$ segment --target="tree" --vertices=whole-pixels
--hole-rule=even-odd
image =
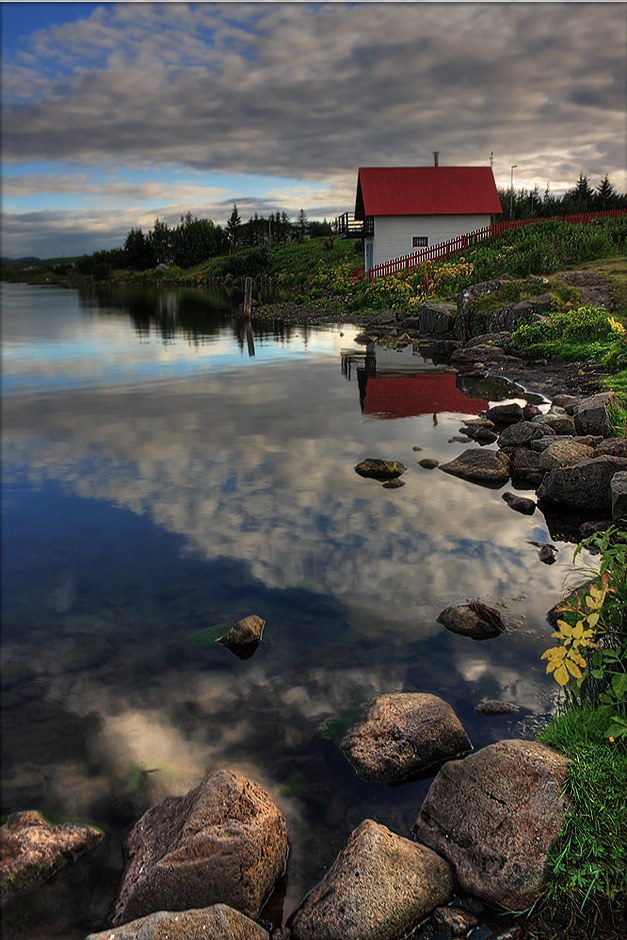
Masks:
[[[596,209],[601,210],[606,210],[618,207],[620,198],[613,185],[610,181],[607,173],[597,188],[594,198],[594,204]]]
[[[564,200],[566,212],[580,213],[588,211],[593,208],[594,193],[587,176],[581,172],[575,188],[567,193]]]
[[[241,231],[241,219],[238,213],[237,206],[235,203],[232,212],[227,222],[226,231],[229,246],[231,251],[235,249],[239,243]]]
[[[298,241],[304,241],[306,237],[308,230],[308,221],[307,216],[304,209],[302,207],[299,212],[297,221],[298,237]]]
[[[173,234],[166,223],[157,218],[151,231],[147,237],[152,248],[157,264],[171,264],[173,260]]]
[[[222,252],[225,246],[225,240],[223,230],[208,219],[199,219],[188,212],[185,216],[181,216],[180,224],[173,231],[173,255],[174,263],[183,268],[190,268]]]
[[[133,228],[128,234],[125,241],[123,250],[126,264],[130,269],[142,271],[155,266],[156,263],[155,256],[149,241],[145,236],[141,228]]]

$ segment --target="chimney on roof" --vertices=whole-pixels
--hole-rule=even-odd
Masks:
[[[433,152],[434,162],[434,166],[437,167],[439,166],[439,151],[435,151]]]

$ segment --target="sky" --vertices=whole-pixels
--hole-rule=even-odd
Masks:
[[[440,165],[493,165],[497,186],[562,191],[574,186],[581,172],[596,186],[606,173],[620,193],[627,191],[627,3],[280,3],[141,3],[1,3],[2,256],[67,257],[120,246],[131,227],[151,228],[156,217],[175,225],[186,211],[224,226],[235,202],[242,218],[285,210],[294,220],[302,207],[310,219],[328,219],[353,209],[358,166],[429,166],[438,150]]]

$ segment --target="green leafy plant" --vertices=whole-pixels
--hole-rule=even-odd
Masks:
[[[559,609],[561,616],[557,622],[557,631],[552,634],[559,642],[543,652],[541,658],[547,660],[546,673],[551,674],[573,703],[592,702],[605,713],[607,724],[605,734],[610,740],[627,739],[627,532],[616,526],[612,526],[604,532],[595,534],[580,543],[575,552],[575,560],[585,548],[601,554],[600,570],[585,592],[575,593]]]

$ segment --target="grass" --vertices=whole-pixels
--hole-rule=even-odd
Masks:
[[[586,936],[593,936],[594,923],[611,920],[613,912],[620,912],[627,896],[627,800],[627,748],[624,743],[610,741],[605,735],[608,714],[605,709],[586,704],[568,708],[554,719],[538,739],[569,757],[570,763],[565,782],[565,792],[572,804],[558,845],[549,857],[549,885],[544,901],[543,917],[550,922],[559,923],[567,936],[569,928],[585,927],[590,931]]]

